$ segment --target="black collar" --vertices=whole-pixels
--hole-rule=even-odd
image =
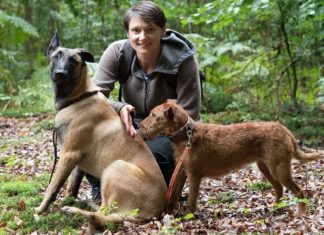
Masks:
[[[94,90],[96,91],[92,91],[86,92],[78,97],[59,104],[57,108],[58,111],[63,110],[61,109],[65,108],[70,105],[75,103],[92,96],[98,93],[100,91],[98,90]]]
[[[192,131],[192,133],[195,129],[195,123],[193,119],[188,116],[188,120],[187,123],[178,130],[174,132],[167,136],[174,142],[183,140],[187,140],[189,138],[188,135],[188,131]]]

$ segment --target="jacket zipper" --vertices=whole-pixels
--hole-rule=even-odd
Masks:
[[[145,71],[142,71],[144,79],[144,87],[145,91],[144,96],[144,110],[146,115],[148,114],[147,103],[148,96],[149,90],[148,84],[149,80],[148,76],[143,72]]]

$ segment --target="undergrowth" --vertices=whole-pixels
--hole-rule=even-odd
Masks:
[[[245,97],[241,94],[233,95],[227,93],[211,84],[206,82],[204,85],[204,94],[202,110],[202,120],[207,123],[229,124],[254,120],[274,121],[278,121],[290,129],[301,143],[313,147],[324,147],[324,116],[320,106],[303,103],[296,107],[288,102],[283,103],[280,111],[276,112],[272,103],[249,103]],[[52,87],[49,72],[48,66],[37,69],[34,73],[31,80],[25,81],[19,85],[19,93],[12,97],[10,97],[8,102],[2,103],[0,98],[0,115],[15,117],[33,116],[46,113],[55,113]],[[117,100],[119,87],[119,83],[110,95],[110,100]],[[93,76],[95,69],[94,64],[89,64],[89,77]]]
[[[80,225],[84,224],[84,219],[79,215],[66,215],[59,211],[59,209],[64,203],[66,204],[65,200],[61,200],[50,207],[50,213],[43,215],[38,215],[35,213],[35,209],[41,202],[43,195],[42,190],[47,186],[48,180],[48,176],[36,177],[32,177],[25,175],[19,175],[21,176],[14,175],[2,174],[0,177],[0,234],[29,234],[35,231],[42,234],[47,234],[50,230],[54,234],[60,232],[63,234],[78,234],[78,230]]]
[[[272,188],[271,184],[267,181],[258,181],[260,182],[256,182],[247,184],[247,188],[255,191],[259,190],[262,191],[266,191],[271,189]]]
[[[321,114],[321,111],[315,108],[304,109],[302,112],[293,111],[289,112],[282,112],[274,114],[270,112],[265,112],[260,109],[259,111],[251,112],[248,110],[226,110],[216,113],[203,113],[202,118],[203,122],[208,123],[223,124],[225,125],[235,123],[240,123],[248,121],[278,121],[289,129],[300,143],[300,144],[305,145],[316,148],[319,147],[324,148],[324,121],[323,114]]]

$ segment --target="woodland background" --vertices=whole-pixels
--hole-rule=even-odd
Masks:
[[[167,26],[184,34],[195,44],[201,70],[206,74],[204,107],[203,112],[217,114],[217,122],[227,123],[254,119],[279,120],[297,132],[298,137],[312,144],[319,145],[323,144],[324,124],[322,119],[324,107],[324,2],[320,0],[241,0],[227,1],[223,0],[211,1],[177,0],[166,1],[158,0],[156,2],[164,9],[168,22]],[[92,52],[97,62],[106,47],[115,40],[126,37],[122,23],[122,16],[134,1],[124,0],[105,1],[101,0],[64,0],[58,1],[36,0],[25,0],[15,1],[3,0],[0,4],[0,100],[3,113],[29,113],[53,111],[53,105],[45,53],[50,40],[57,29],[65,47],[82,47]]]
[[[222,123],[226,124],[251,120],[277,120],[284,124],[295,134],[301,145],[317,148],[324,148],[324,2],[320,0],[217,0],[213,1],[199,0],[155,0],[164,9],[168,22],[166,26],[186,35],[195,45],[200,68],[205,74],[202,117],[205,122]],[[81,47],[93,53],[97,63],[104,50],[111,42],[126,37],[122,22],[123,13],[136,1],[126,0],[114,0],[110,1],[98,0],[1,0],[0,5],[0,142],[0,212],[0,234],[13,233],[21,230],[23,234],[35,231],[56,231],[61,225],[70,233],[69,226],[73,227],[62,214],[53,214],[49,221],[36,218],[36,222],[29,221],[33,214],[28,207],[37,205],[41,198],[34,199],[46,185],[49,175],[42,175],[42,171],[50,172],[51,159],[50,132],[53,125],[53,100],[46,55],[47,45],[57,29],[64,47]],[[266,219],[255,218],[256,214],[245,214],[246,208],[240,212],[239,217],[252,221],[251,225],[232,219],[228,222],[227,218],[238,211],[231,203],[226,212],[212,203],[205,206],[213,216],[221,220],[224,231],[233,232],[255,231],[270,232],[272,228],[278,233],[277,224]],[[311,217],[304,218],[303,223],[313,222],[312,226],[302,227],[286,222],[285,231],[303,231],[317,232],[323,230],[323,180],[322,161],[313,166],[308,189],[316,192],[319,201],[311,201],[313,208]],[[179,221],[171,219],[170,226],[166,228],[169,233],[179,231]],[[189,227],[199,228],[206,227],[214,231],[223,231],[207,224],[201,217],[203,226],[194,222]],[[252,169],[241,173],[251,180],[251,171],[256,171]],[[250,201],[249,194],[241,192],[240,197]],[[234,188],[227,179],[227,192]],[[94,74],[95,64],[90,64],[90,74]],[[22,193],[27,195],[25,199],[13,197]],[[290,214],[286,212],[287,217],[279,219],[279,223],[288,218]],[[306,176],[298,174],[298,180],[303,180]],[[160,220],[162,228],[156,230],[163,234],[163,224]],[[209,181],[202,188],[210,188]],[[18,211],[26,214],[24,219]],[[266,187],[267,193],[271,194],[270,189]],[[234,198],[234,190],[229,201]],[[188,231],[181,225],[182,231]],[[265,196],[263,190],[260,197]],[[308,169],[296,168],[303,171]],[[236,177],[236,184],[240,177]]]

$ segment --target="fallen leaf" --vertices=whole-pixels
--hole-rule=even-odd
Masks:
[[[25,210],[26,206],[25,202],[24,201],[20,201],[19,205],[18,210],[21,211]]]

